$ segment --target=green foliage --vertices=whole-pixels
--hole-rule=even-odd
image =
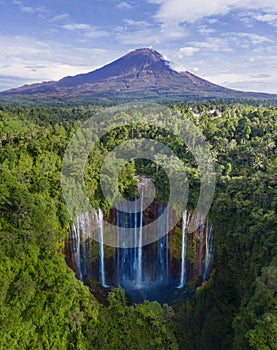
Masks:
[[[174,312],[170,315],[168,308],[164,311],[160,304],[156,302],[145,302],[141,304],[133,306],[127,306],[123,289],[114,289],[109,295],[109,309],[101,309],[99,331],[96,344],[96,349],[130,349],[134,350],[145,349],[170,349],[174,350],[178,348],[172,329],[171,319]]]
[[[246,349],[264,350],[277,348],[276,273],[276,165],[276,107],[208,102],[172,106],[192,120],[207,138],[216,167],[217,187],[210,218],[215,234],[215,252],[212,277],[191,297],[186,296],[172,307],[148,302],[138,305],[128,305],[123,290],[117,288],[108,295],[109,306],[100,305],[86,287],[76,279],[73,273],[66,265],[62,252],[64,239],[67,234],[69,218],[61,193],[60,176],[63,154],[72,135],[81,122],[92,116],[103,107],[97,106],[52,107],[36,107],[0,106],[0,140],[2,145],[0,156],[0,349],[180,349],[189,350]],[[199,174],[196,163],[190,151],[178,137],[178,130],[184,127],[183,121],[173,117],[168,122],[176,132],[177,137],[161,128],[144,124],[143,117],[140,125],[132,125],[130,115],[124,114],[120,115],[126,126],[115,129],[103,137],[89,155],[85,171],[85,179],[88,196],[95,207],[102,206],[107,213],[110,205],[104,198],[99,183],[100,171],[104,157],[124,140],[146,137],[166,144],[184,163],[190,188],[189,199],[189,208],[194,209],[199,193]],[[126,164],[124,159],[120,159],[116,164],[112,163],[108,170],[114,175],[121,165],[118,187],[125,198],[132,198],[136,195],[134,175],[149,175],[157,187],[156,201],[166,202],[169,189],[168,179],[162,166],[144,159],[134,160]],[[176,181],[180,181],[178,167],[174,159],[156,159],[173,173]],[[108,121],[94,119],[95,132]],[[177,228],[175,240],[177,246],[181,233]]]
[[[236,332],[235,345],[235,349],[241,349],[242,347],[256,350],[277,349],[277,273],[276,262],[271,266],[263,268],[261,276],[257,278],[256,282],[255,291],[252,297],[247,302],[246,306],[242,308],[234,320],[234,327]]]
[[[214,227],[215,241],[214,274],[212,288],[203,287],[191,301],[176,305],[176,334],[181,348],[196,349],[276,349],[276,303],[272,302],[276,299],[276,263],[272,260],[277,256],[276,237],[276,120],[277,115],[276,108],[256,107],[240,105],[232,106],[224,105],[213,106],[207,102],[207,106],[193,106],[190,111],[186,106],[177,106],[184,111],[203,132],[209,141],[214,158],[218,177],[216,192],[210,216],[210,221]],[[217,110],[216,115],[209,110]]]

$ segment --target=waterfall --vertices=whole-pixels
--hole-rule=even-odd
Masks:
[[[138,286],[141,285],[142,281],[142,253],[143,249],[142,244],[143,222],[143,208],[144,192],[144,188],[142,185],[141,192],[141,198],[140,217],[140,223],[138,232],[139,232],[137,252],[137,284]],[[136,229],[135,234],[137,234],[137,230]]]
[[[168,277],[168,212],[167,210],[166,215],[160,216],[162,215],[164,211],[164,207],[160,206],[158,210],[159,216],[160,218],[159,231],[162,232],[162,237],[159,239],[158,244],[158,264],[160,268],[159,277],[160,280],[163,280]]]
[[[170,215],[175,214],[165,206],[154,202],[148,209],[144,211],[144,206],[148,196],[146,182],[142,182],[139,187],[141,202],[136,201],[134,212],[128,212],[128,201],[123,205],[120,210],[112,211],[110,216],[117,226],[118,242],[118,248],[109,248],[109,260],[105,254],[104,233],[105,223],[102,210],[97,210],[93,214],[88,212],[80,214],[74,224],[70,226],[70,240],[66,240],[71,248],[66,250],[71,254],[67,260],[71,267],[75,270],[77,278],[87,283],[91,283],[87,277],[93,277],[104,288],[121,286],[132,299],[137,300],[147,299],[167,302],[167,295],[173,295],[174,290],[185,288],[189,281],[198,285],[209,278],[213,254],[213,232],[207,218],[201,218],[201,224],[195,232],[189,233],[188,228],[192,216],[189,211],[184,210],[179,226],[181,230],[181,239],[176,237],[177,230],[172,229],[170,237],[168,232]],[[159,223],[157,228],[160,238],[155,242],[143,247],[143,226],[159,217]],[[134,245],[132,249],[127,246],[130,240]],[[97,245],[93,242],[94,238],[98,241]],[[131,234],[131,239],[127,235]],[[190,255],[188,260],[188,251]]]
[[[198,229],[199,247],[198,255],[199,263],[199,272],[198,274],[203,277],[203,273],[204,267],[203,263],[204,249],[204,236],[206,229],[206,219],[204,219]]]
[[[167,213],[165,221],[165,268],[166,276],[164,277],[168,278],[169,272],[169,250],[168,233],[169,222],[168,224],[169,217],[169,214],[167,210]]]
[[[83,281],[85,277],[90,276],[92,264],[91,259],[91,248],[90,243],[94,237],[93,232],[97,233],[98,237],[99,245],[99,281],[102,286],[106,287],[105,277],[104,248],[103,225],[103,213],[101,209],[93,215],[88,212],[80,214],[77,219],[75,224],[72,225],[70,230],[71,234],[74,257],[76,269],[77,278]]]
[[[90,253],[90,249],[91,229],[91,224],[90,213],[86,212],[80,218],[80,223],[81,229],[80,227],[81,235],[81,247],[80,245],[81,251],[81,258],[82,256],[81,263],[81,272],[83,276],[88,276],[88,269]]]
[[[185,210],[183,214],[182,221],[182,243],[181,260],[181,264],[180,281],[178,287],[178,288],[182,288],[185,286],[186,282],[186,247],[187,241],[186,243],[187,238],[186,236],[188,220],[187,219],[188,215],[187,214],[187,210]]]
[[[70,229],[71,234],[76,270],[77,278],[83,281],[83,278],[89,274],[88,270],[90,253],[90,249],[91,227],[92,223],[90,213],[87,212],[80,215],[78,217],[75,224],[71,225],[71,231]]]
[[[80,246],[79,223],[79,219],[78,217],[76,224],[77,225],[72,225],[71,229],[73,245],[74,258],[75,258],[76,271],[78,279],[82,280],[83,277],[81,271],[80,252]]]
[[[189,240],[190,245],[194,248],[194,256],[193,263],[190,263],[190,269],[189,276],[190,278],[197,277],[202,277],[202,280],[208,280],[209,275],[213,253],[213,232],[211,226],[209,225],[208,218],[199,216],[198,219],[199,226],[196,231],[189,235]]]
[[[99,243],[99,281],[101,286],[103,287],[107,287],[105,277],[105,271],[104,252],[104,242],[103,223],[103,213],[101,209],[99,209],[98,212],[98,227],[99,239],[98,237]]]
[[[135,206],[135,212],[130,214],[127,210],[127,204],[124,204],[122,211],[117,210],[117,226],[118,242],[120,242],[119,235],[123,236],[123,247],[117,248],[116,251],[117,268],[118,280],[118,285],[131,285],[138,287],[142,285],[143,277],[143,248],[142,244],[143,232],[143,217],[144,195],[144,183],[140,188],[140,196],[141,200],[140,205],[140,212],[137,211],[137,200]],[[132,229],[134,248],[129,248],[124,246],[125,242],[127,242],[127,228]]]
[[[117,284],[119,287],[120,283],[120,250],[118,247],[116,250],[116,255],[115,259],[116,263],[117,279]],[[117,209],[116,214],[117,232],[117,243],[119,247],[120,241],[120,235],[119,218],[119,212]]]
[[[117,229],[118,241],[119,247],[122,240],[122,235],[123,237],[123,248],[118,248],[116,249],[117,263],[117,280],[118,286],[120,286],[126,275],[126,268],[125,264],[127,253],[127,248],[124,248],[124,247],[126,240],[126,232],[125,228],[126,226],[126,222],[128,218],[127,215],[129,214],[124,211],[121,211],[117,210]],[[125,209],[124,207],[123,210]]]
[[[213,242],[212,227],[210,227],[207,223],[206,225],[206,234],[205,245],[206,243],[205,252],[204,273],[203,278],[205,280],[207,280],[209,275],[211,264],[213,252]]]
[[[137,205],[137,201],[135,201],[135,213],[133,213],[133,231],[135,247],[133,250],[134,268],[134,276],[136,276],[136,272],[138,269],[138,252],[139,246],[138,248],[139,243],[138,230],[138,222]]]

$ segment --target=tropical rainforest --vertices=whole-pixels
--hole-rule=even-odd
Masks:
[[[172,303],[162,305],[155,301],[136,304],[130,303],[123,289],[117,288],[109,292],[98,289],[96,293],[76,278],[74,272],[67,266],[64,255],[64,243],[68,235],[70,219],[61,191],[61,171],[63,157],[67,146],[77,128],[86,120],[95,116],[95,130],[107,121],[98,119],[96,114],[104,108],[100,105],[74,106],[0,105],[1,150],[0,206],[0,349],[6,350],[41,349],[57,350],[68,349],[121,349],[242,350],[266,350],[277,349],[276,184],[276,133],[277,105],[268,105],[203,101],[173,104],[169,107],[190,119],[199,129],[208,141],[215,165],[216,177],[216,190],[209,216],[214,232],[214,256],[210,278],[189,295],[182,296]],[[128,126],[120,128],[100,139],[97,149],[89,156],[85,171],[87,193],[93,205],[109,209],[99,186],[99,170],[104,156],[124,139],[146,137],[164,142],[185,162],[190,189],[188,206],[193,209],[199,194],[199,175],[195,161],[189,150],[171,134],[144,124],[142,119],[141,125],[130,125],[129,115],[123,115]],[[159,202],[165,200],[168,186],[167,176],[153,162],[140,160],[128,162],[120,176],[118,185],[122,193],[129,198],[134,196],[135,174],[146,174],[152,177],[158,189],[157,196]],[[182,121],[173,120],[177,131]]]

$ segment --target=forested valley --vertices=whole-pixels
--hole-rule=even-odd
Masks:
[[[244,350],[266,350],[277,349],[276,186],[276,134],[277,106],[271,105],[219,102],[195,102],[170,105],[172,109],[178,111],[192,121],[205,136],[210,146],[216,170],[216,190],[209,217],[214,230],[214,255],[210,278],[201,285],[194,288],[194,293],[182,296],[171,304],[146,301],[140,304],[130,303],[123,289],[117,288],[109,292],[102,291],[95,281],[97,293],[77,279],[73,271],[67,266],[64,255],[64,245],[69,232],[70,218],[61,192],[61,170],[64,153],[71,138],[79,126],[104,108],[100,105],[78,106],[46,106],[0,105],[1,151],[0,184],[0,350],[39,349],[119,349]],[[96,207],[102,206],[105,211],[109,209],[100,189],[99,172],[103,157],[123,140],[134,136],[158,139],[168,145],[185,162],[190,188],[188,206],[193,210],[199,194],[199,174],[194,160],[188,149],[171,135],[144,124],[142,119],[142,124],[123,127],[101,139],[96,150],[89,156],[85,172],[86,189],[91,202]],[[157,195],[160,202],[164,200],[168,182],[162,169],[157,172],[155,164],[143,160],[128,163],[119,179],[119,190],[131,199],[135,186],[134,176],[138,173],[151,176],[160,191]],[[106,122],[95,118],[95,128]],[[130,120],[128,115],[121,115],[127,124]],[[177,130],[182,121],[174,120]]]

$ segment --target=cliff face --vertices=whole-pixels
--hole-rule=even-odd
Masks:
[[[131,248],[118,248],[108,247],[101,243],[96,242],[91,238],[103,230],[103,217],[100,210],[94,215],[86,213],[79,216],[77,222],[70,228],[69,238],[66,242],[65,249],[66,260],[69,265],[76,273],[77,277],[87,283],[90,277],[98,281],[101,286],[112,288],[118,286],[122,286],[135,302],[146,298],[156,300],[168,301],[171,295],[175,289],[185,288],[189,282],[197,286],[209,277],[212,254],[212,234],[207,218],[196,232],[188,233],[187,230],[191,217],[190,213],[186,212],[176,227],[167,234],[169,218],[165,217],[161,222],[159,229],[163,235],[159,240],[146,246]],[[153,203],[144,211],[142,219],[139,213],[135,215],[112,210],[106,220],[117,225],[124,235],[124,227],[133,227],[135,239],[139,243],[140,231],[139,225],[141,221],[146,225],[157,218],[163,212],[164,207],[157,203]],[[169,211],[169,216],[174,215],[174,211]],[[161,289],[165,294],[161,296]],[[136,296],[139,290],[140,297]]]

